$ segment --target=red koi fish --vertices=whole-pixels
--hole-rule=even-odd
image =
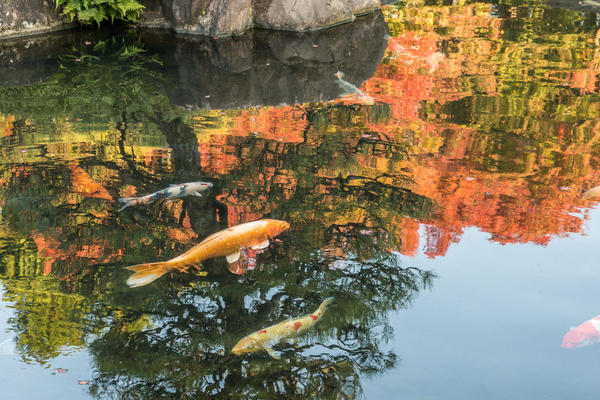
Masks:
[[[583,323],[570,331],[564,336],[561,347],[569,349],[584,347],[596,343],[600,343],[600,315],[599,315]]]

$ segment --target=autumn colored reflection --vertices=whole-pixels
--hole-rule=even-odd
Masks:
[[[18,353],[28,362],[44,364],[75,349],[87,349],[95,367],[91,394],[97,397],[144,398],[212,396],[354,398],[361,396],[363,376],[391,371],[400,355],[385,346],[393,335],[387,315],[410,304],[420,291],[433,285],[435,274],[410,265],[413,256],[442,257],[473,226],[501,244],[528,243],[544,246],[557,237],[585,232],[588,212],[598,199],[584,194],[600,183],[599,120],[600,29],[595,14],[551,8],[536,0],[527,6],[477,2],[410,1],[385,7],[382,13],[327,34],[281,35],[270,41],[260,32],[218,43],[190,38],[177,44],[154,33],[75,33],[59,46],[61,53],[18,85],[0,86],[0,273],[5,301],[15,312],[11,325]],[[125,283],[129,274],[123,267],[153,260],[165,261],[185,252],[214,232],[266,217],[290,222],[290,230],[263,249],[246,249],[235,266],[214,258],[192,274],[169,271],[169,277],[132,290]],[[230,351],[248,333],[315,310],[330,295],[337,299],[323,320],[297,343],[274,343],[281,360],[258,352],[242,359]],[[118,198],[145,196],[177,183],[207,181],[213,185],[207,195],[161,200],[119,212]],[[372,35],[372,46],[364,46],[365,31]],[[203,79],[213,73],[219,82]]]

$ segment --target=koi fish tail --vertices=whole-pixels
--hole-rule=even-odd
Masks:
[[[126,267],[126,268],[136,272],[127,279],[127,285],[131,287],[136,287],[143,286],[157,279],[166,273],[176,268],[170,264],[172,263],[168,262],[159,262],[142,264]]]
[[[345,74],[341,71],[338,70],[334,75],[340,79],[342,79],[343,78]]]
[[[130,206],[132,206],[136,204],[137,197],[126,197],[124,198],[119,198],[118,200],[119,202],[125,204],[117,211],[120,212]]]
[[[322,302],[317,311],[323,314],[324,312],[330,304],[334,301],[334,297],[328,297]]]

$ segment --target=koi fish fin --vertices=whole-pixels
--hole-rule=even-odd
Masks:
[[[135,201],[139,198],[135,197],[127,197],[123,198],[119,198],[118,200],[120,203],[124,203],[124,205],[117,211],[120,212],[130,206],[131,206],[135,205]]]
[[[232,264],[239,260],[241,253],[239,250],[238,252],[234,253],[231,254],[226,256],[227,262],[230,264]]]
[[[127,283],[128,287],[136,287],[143,286],[157,279],[173,268],[168,262],[159,262],[153,263],[141,264],[127,267],[125,268],[131,270],[136,272],[128,278]]]
[[[272,358],[276,360],[280,360],[281,358],[281,357],[280,353],[276,351],[271,348],[265,348],[265,350]]]
[[[259,250],[267,248],[269,245],[270,244],[269,239],[266,239],[266,240],[257,244],[253,246],[251,246],[251,249],[255,250]]]
[[[202,193],[196,192],[194,192],[193,195],[198,197],[202,197]]]
[[[241,275],[247,272],[248,271],[248,267],[244,265],[240,262],[236,262],[228,265],[228,270],[232,273],[237,275]]]
[[[318,309],[318,313],[319,312],[322,314],[327,308],[334,300],[334,297],[328,297],[322,302]]]

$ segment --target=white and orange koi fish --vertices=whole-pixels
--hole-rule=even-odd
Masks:
[[[596,186],[586,191],[583,195],[583,200],[600,200],[600,186]]]
[[[337,82],[340,87],[344,92],[340,100],[348,100],[354,103],[360,103],[366,105],[371,105],[375,104],[374,99],[370,96],[351,83],[343,79],[345,73],[339,71],[334,75],[338,78]]]
[[[327,307],[334,299],[332,296],[324,300],[316,311],[310,314],[294,319],[287,320],[253,333],[240,340],[232,349],[232,353],[238,355],[246,354],[264,350],[273,358],[278,359],[280,358],[272,348],[275,345],[279,343],[283,340],[299,336],[312,328],[316,323],[320,321]]]
[[[159,191],[140,197],[131,197],[119,198],[119,202],[124,203],[124,204],[119,210],[119,212],[128,207],[151,203],[157,200],[162,199],[172,200],[190,195],[201,197],[203,192],[214,186],[209,182],[188,182],[190,183],[174,184],[168,187]]]
[[[561,347],[569,349],[584,347],[596,343],[600,343],[600,315],[589,320],[574,328],[564,336]]]
[[[289,223],[281,220],[264,219],[234,226],[211,235],[183,254],[168,261],[142,264],[131,266],[126,268],[137,272],[127,279],[127,284],[131,287],[143,286],[155,280],[166,273],[175,269],[185,271],[192,266],[196,266],[204,260],[225,255],[229,264],[235,263],[240,257],[241,250],[246,248],[257,249],[263,249],[269,246],[270,240],[289,228]]]

